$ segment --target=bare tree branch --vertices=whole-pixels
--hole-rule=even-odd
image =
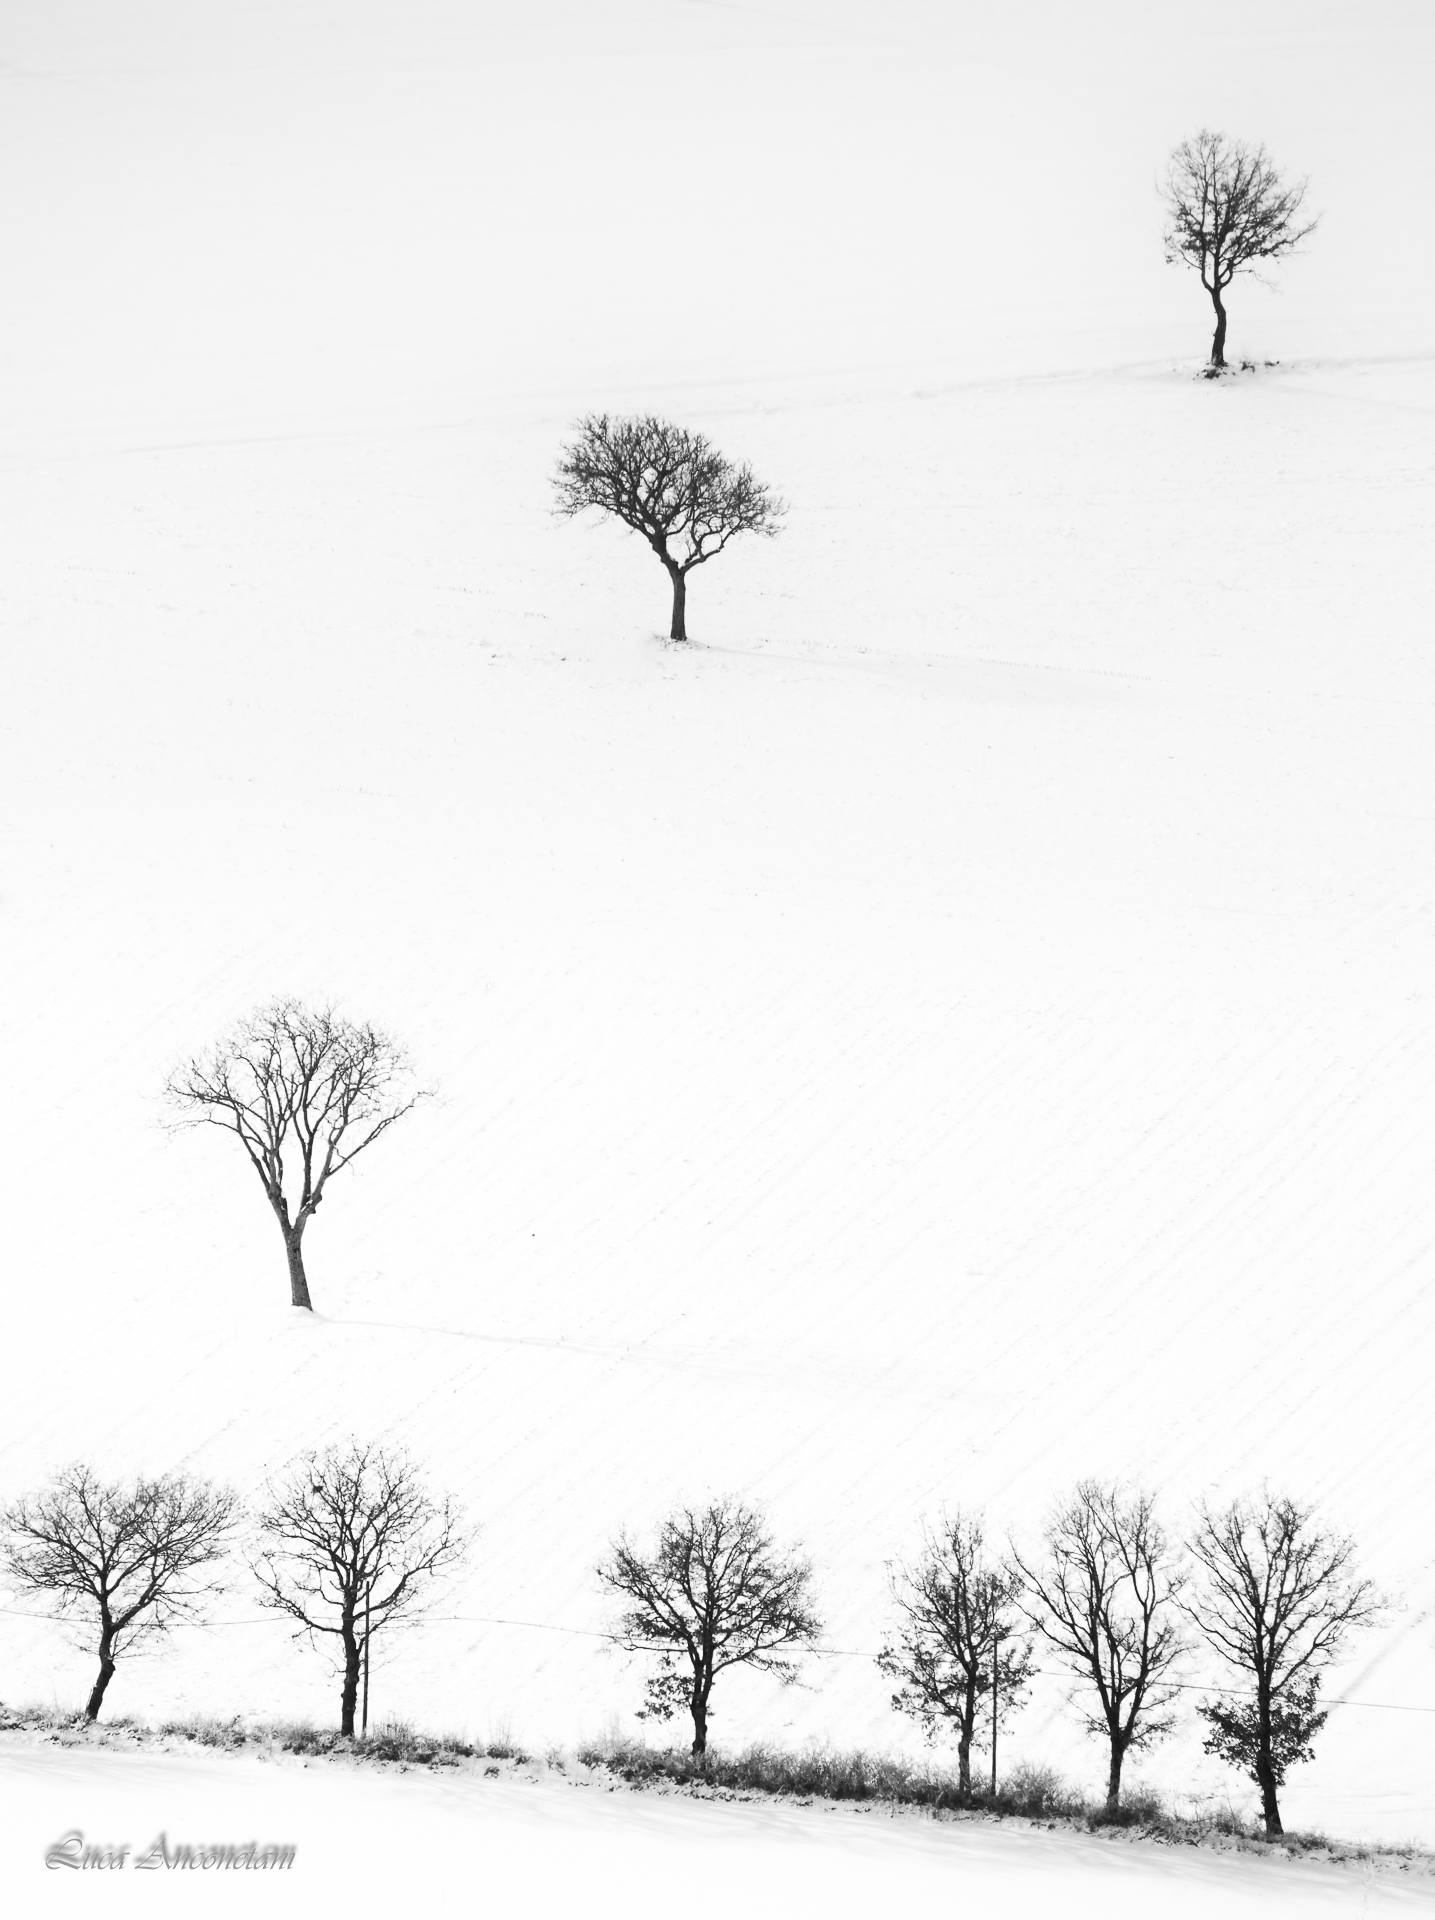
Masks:
[[[1317,1706],[1320,1676],[1339,1655],[1350,1633],[1377,1620],[1383,1605],[1371,1583],[1354,1572],[1354,1541],[1321,1528],[1312,1507],[1266,1491],[1257,1499],[1239,1500],[1217,1513],[1202,1505],[1189,1549],[1205,1576],[1202,1589],[1181,1601],[1182,1608],[1214,1651],[1254,1690],[1252,1700],[1220,1699],[1198,1708],[1210,1729],[1206,1746],[1249,1774],[1261,1791],[1263,1816],[1268,1834],[1283,1832],[1277,1794],[1290,1764],[1309,1757],[1312,1741],[1327,1717]]]
[[[195,1580],[196,1573],[225,1554],[238,1514],[233,1494],[182,1474],[138,1479],[129,1485],[101,1482],[90,1467],[78,1462],[60,1471],[41,1494],[21,1499],[4,1514],[6,1567],[17,1586],[50,1601],[61,1616],[83,1613],[91,1618],[97,1631],[99,1672],[86,1708],[87,1718],[96,1719],[119,1657],[140,1640],[165,1631],[174,1618],[197,1615],[205,1598],[219,1589],[214,1583]]]
[[[1213,303],[1217,321],[1209,365],[1215,370],[1225,365],[1226,314],[1222,295],[1236,275],[1291,255],[1318,226],[1318,218],[1299,219],[1309,182],[1285,183],[1264,149],[1205,129],[1180,145],[1170,157],[1163,193],[1168,221],[1164,241],[1168,263],[1182,262],[1194,268]]]
[[[984,1721],[992,1737],[1018,1707],[1027,1687],[1032,1661],[1030,1644],[1020,1645],[1014,1608],[1023,1580],[1018,1569],[988,1563],[981,1521],[970,1515],[943,1516],[939,1532],[926,1534],[923,1552],[915,1567],[898,1563],[889,1569],[890,1588],[899,1613],[899,1627],[877,1658],[880,1669],[901,1684],[891,1700],[894,1708],[915,1718],[930,1741],[949,1729],[958,1739],[959,1791],[971,1792],[971,1748],[981,1741]],[[992,1698],[994,1679],[998,1696],[994,1719]]]
[[[672,640],[685,641],[686,575],[721,552],[739,532],[772,537],[786,509],[745,463],[737,466],[716,452],[706,438],[651,415],[620,419],[601,413],[580,420],[574,440],[563,450],[555,476],[558,512],[569,518],[592,507],[612,515],[645,538],[669,574],[673,590]]]
[[[342,1674],[341,1733],[352,1736],[361,1669],[372,1634],[418,1611],[425,1603],[426,1583],[456,1563],[469,1544],[456,1507],[449,1499],[434,1500],[405,1453],[355,1443],[304,1454],[278,1486],[271,1485],[257,1524],[267,1545],[251,1564],[261,1589],[261,1603],[290,1617],[301,1636],[327,1635],[338,1639]]]
[[[659,1669],[649,1682],[643,1717],[666,1719],[686,1705],[694,1722],[693,1756],[705,1755],[711,1691],[717,1675],[737,1665],[777,1676],[785,1685],[795,1680],[797,1668],[790,1651],[813,1647],[822,1629],[811,1600],[812,1570],[805,1558],[777,1551],[760,1514],[733,1498],[723,1498],[700,1510],[681,1508],[660,1525],[655,1551],[645,1556],[621,1534],[597,1574],[605,1586],[632,1603],[614,1632],[615,1643],[626,1650],[659,1653]]]
[[[165,1091],[178,1125],[214,1125],[237,1137],[277,1218],[285,1246],[294,1306],[312,1308],[302,1251],[304,1230],[324,1198],[328,1181],[427,1096],[425,1089],[409,1091],[409,1064],[401,1049],[378,1029],[341,1018],[329,1007],[314,1009],[293,1000],[276,1000],[245,1019],[207,1055],[195,1057],[172,1073]]]
[[[1166,1710],[1178,1696],[1169,1674],[1186,1649],[1172,1611],[1185,1581],[1149,1494],[1082,1480],[1047,1525],[1045,1562],[1038,1567],[1013,1555],[1026,1583],[1028,1617],[1072,1670],[1095,1691],[1099,1708],[1088,1715],[1087,1729],[1107,1739],[1109,1747],[1108,1807],[1119,1806],[1122,1766],[1127,1753],[1155,1744],[1173,1724]]]

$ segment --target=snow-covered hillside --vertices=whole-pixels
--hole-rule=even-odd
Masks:
[[[224,1756],[59,1751],[42,1747],[0,1750],[0,1785],[6,1817],[52,1843],[78,1831],[84,1845],[127,1851],[122,1865],[103,1872],[105,1911],[148,1914],[170,1872],[182,1875],[186,1911],[229,1911],[231,1901],[255,1898],[253,1872],[172,1867],[184,1848],[293,1848],[289,1867],[263,1871],[264,1911],[312,1914],[321,1887],[326,1911],[374,1911],[398,1900],[414,1906],[465,1898],[545,1916],[569,1911],[580,1888],[584,1912],[613,1917],[680,1901],[694,1917],[813,1908],[838,1915],[926,1909],[952,1900],[1024,1914],[1058,1910],[1076,1920],[1144,1915],[1396,1915],[1430,1911],[1424,1887],[1365,1869],[1207,1854],[1056,1833],[924,1821],[872,1812],[704,1803],[610,1791],[553,1776],[541,1781],[410,1776],[377,1780],[352,1770]],[[32,1897],[44,1871],[35,1848],[8,1888]],[[44,1891],[60,1899],[69,1874],[56,1868]]]
[[[1435,904],[1431,526],[1435,369],[1427,255],[1396,242],[1422,212],[1435,27],[1423,5],[1246,5],[1216,34],[1142,6],[799,5],[792,11],[638,0],[521,8],[44,4],[5,11],[0,139],[27,192],[1,215],[11,276],[3,514],[7,1356],[0,1495],[79,1455],[117,1473],[184,1463],[252,1493],[298,1449],[350,1434],[403,1437],[482,1528],[437,1617],[375,1666],[380,1711],[567,1742],[637,1705],[641,1676],[605,1650],[593,1564],[613,1530],[708,1489],[756,1495],[817,1560],[833,1646],[802,1693],[724,1682],[714,1735],[903,1742],[871,1656],[884,1630],[884,1563],[945,1499],[1032,1540],[1048,1500],[1081,1473],[1144,1477],[1180,1523],[1193,1497],[1272,1483],[1319,1499],[1404,1607],[1338,1677],[1343,1707],[1285,1796],[1292,1824],[1435,1838],[1435,1554],[1429,1521]],[[170,1065],[276,991],[330,997],[402,1037],[440,1096],[338,1181],[307,1245],[317,1315],[291,1313],[280,1242],[251,1173],[219,1138],[165,1137],[157,1094]],[[784,535],[694,576],[689,650],[664,644],[665,580],[633,539],[552,519],[547,476],[568,422],[588,406],[660,408],[752,462],[792,503]],[[1232,298],[1232,352],[1282,363],[1221,384],[1195,379],[1208,328],[1200,288],[1161,264],[1154,177],[1170,144],[1205,121],[1266,139],[1327,212],[1307,259]],[[331,1713],[328,1674],[258,1611],[241,1571],[217,1623],[119,1671],[112,1710]],[[50,1624],[0,1612],[0,1696],[76,1698],[91,1669]],[[1096,1768],[1053,1684],[1013,1733],[1010,1755]],[[1224,1791],[1188,1721],[1147,1774]]]

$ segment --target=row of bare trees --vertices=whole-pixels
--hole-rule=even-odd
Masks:
[[[97,1719],[120,1657],[181,1619],[201,1619],[205,1602],[222,1589],[215,1570],[246,1534],[258,1602],[293,1621],[296,1635],[333,1650],[341,1680],[341,1733],[353,1735],[361,1685],[365,1725],[371,1642],[375,1634],[420,1610],[433,1578],[457,1562],[468,1540],[453,1502],[431,1495],[409,1457],[400,1450],[351,1443],[305,1453],[267,1487],[264,1503],[247,1526],[234,1493],[184,1472],[107,1483],[83,1462],[63,1468],[42,1492],[14,1503],[0,1519],[5,1535],[4,1557],[13,1585],[73,1623],[98,1655],[98,1671],[85,1708],[87,1720]]]
[[[1251,1684],[1202,1703],[1207,1748],[1246,1770],[1259,1786],[1268,1829],[1279,1832],[1278,1787],[1321,1728],[1320,1673],[1375,1607],[1368,1584],[1350,1573],[1351,1543],[1320,1528],[1311,1510],[1284,1498],[1237,1505],[1202,1520],[1183,1550],[1171,1543],[1148,1497],[1084,1482],[1051,1522],[1044,1557],[987,1557],[980,1522],[960,1515],[929,1537],[923,1559],[893,1575],[900,1626],[879,1662],[898,1683],[893,1703],[930,1733],[954,1732],[962,1789],[970,1790],[972,1746],[994,1738],[1023,1695],[1035,1659],[1023,1623],[1090,1689],[1089,1725],[1109,1744],[1108,1799],[1118,1804],[1124,1760],[1167,1732],[1193,1632]],[[281,1226],[294,1305],[311,1307],[301,1239],[332,1178],[420,1100],[401,1050],[377,1029],[291,1000],[272,1002],[170,1078],[178,1118],[217,1125],[237,1137]],[[820,1637],[806,1565],[776,1553],[759,1517],[736,1501],[671,1515],[649,1553],[620,1538],[600,1577],[629,1602],[618,1642],[658,1653],[643,1712],[660,1718],[685,1706],[693,1718],[695,1753],[705,1752],[712,1689],[720,1673],[738,1664],[791,1679],[793,1652]],[[365,1452],[310,1458],[309,1479],[274,1497],[261,1523],[284,1548],[288,1576],[257,1567],[267,1603],[291,1614],[303,1632],[334,1634],[342,1650],[344,1730],[352,1731],[358,1680],[371,1635],[459,1550],[453,1517],[416,1492],[411,1468]],[[76,1468],[48,1502],[11,1512],[12,1532],[30,1543],[11,1562],[21,1581],[95,1604],[101,1663],[90,1712],[97,1713],[119,1646],[178,1610],[179,1575],[203,1565],[233,1517],[227,1497],[181,1479],[142,1483],[122,1494]],[[393,1560],[393,1546],[424,1538],[434,1554]],[[125,1569],[123,1604],[109,1594],[116,1566]]]
[[[1096,1699],[1086,1724],[1109,1744],[1108,1805],[1117,1806],[1126,1754],[1151,1746],[1171,1729],[1175,1701],[1186,1685],[1175,1677],[1195,1635],[1231,1676],[1195,1708],[1208,1729],[1204,1747],[1243,1771],[1258,1787],[1267,1834],[1282,1832],[1278,1792],[1291,1765],[1310,1756],[1312,1742],[1328,1716],[1317,1703],[1322,1676],[1356,1628],[1374,1623],[1382,1606],[1371,1583],[1356,1572],[1354,1541],[1323,1526],[1312,1507],[1270,1492],[1214,1509],[1204,1503],[1184,1544],[1169,1535],[1149,1495],[1084,1480],[1053,1516],[1046,1531],[1044,1562],[1031,1563],[1013,1550],[1010,1562],[1025,1592],[1020,1604],[1046,1642]]]
[[[1184,1661],[1199,1641],[1224,1665],[1227,1685],[1200,1689],[1206,1746],[1257,1784],[1267,1833],[1282,1832],[1278,1791],[1325,1723],[1320,1681],[1355,1629],[1375,1620],[1381,1602],[1355,1568],[1353,1542],[1323,1525],[1312,1507],[1269,1492],[1216,1509],[1203,1505],[1184,1544],[1169,1535],[1148,1493],[1085,1480],[1051,1512],[1039,1554],[990,1552],[981,1518],[958,1511],[926,1531],[919,1557],[889,1568],[895,1623],[876,1663],[896,1684],[891,1703],[933,1740],[955,1741],[960,1792],[973,1794],[972,1749],[995,1750],[998,1733],[1024,1701],[1042,1643],[1076,1685],[1086,1727],[1107,1745],[1107,1807],[1119,1807],[1124,1761],[1171,1731]],[[292,1621],[297,1636],[330,1647],[341,1679],[340,1733],[367,1728],[369,1652],[376,1633],[420,1612],[438,1576],[456,1564],[472,1538],[452,1500],[431,1493],[405,1452],[353,1442],[304,1454],[274,1481],[248,1527],[248,1560],[261,1604]],[[795,1682],[801,1654],[823,1650],[812,1563],[795,1548],[778,1547],[761,1512],[734,1497],[671,1512],[646,1549],[621,1532],[596,1571],[601,1585],[623,1604],[612,1642],[651,1661],[641,1719],[692,1718],[694,1757],[706,1756],[715,1682],[736,1667]],[[14,1584],[85,1628],[99,1668],[84,1712],[96,1720],[121,1654],[182,1618],[196,1618],[219,1587],[213,1569],[235,1546],[245,1520],[232,1492],[184,1473],[114,1485],[76,1464],[4,1512],[5,1561]]]
[[[1205,1693],[1195,1710],[1207,1727],[1205,1746],[1255,1782],[1268,1835],[1283,1832],[1278,1797],[1289,1767],[1307,1757],[1328,1713],[1319,1704],[1321,1677],[1355,1629],[1374,1621],[1381,1605],[1371,1584],[1355,1571],[1353,1542],[1323,1525],[1312,1507],[1269,1492],[1216,1509],[1203,1505],[1184,1544],[1169,1535],[1148,1493],[1083,1480],[1049,1517],[1040,1554],[990,1553],[980,1518],[957,1512],[926,1533],[919,1558],[889,1569],[896,1622],[877,1664],[896,1684],[891,1704],[917,1722],[928,1739],[955,1741],[960,1792],[973,1794],[973,1747],[995,1751],[997,1734],[1023,1702],[1043,1643],[1076,1685],[1086,1727],[1107,1745],[1107,1808],[1119,1807],[1124,1761],[1170,1732],[1182,1690]],[[792,1682],[800,1652],[821,1650],[811,1565],[798,1551],[777,1549],[759,1512],[730,1499],[670,1514],[647,1553],[621,1535],[598,1572],[604,1585],[628,1604],[614,1637],[622,1648],[654,1657],[642,1717],[666,1720],[685,1708],[693,1721],[693,1756],[706,1755],[713,1685],[723,1671],[742,1665]],[[1201,1643],[1225,1668],[1226,1685],[1202,1689],[1177,1677]]]

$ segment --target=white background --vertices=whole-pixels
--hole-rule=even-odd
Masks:
[[[355,1434],[407,1440],[483,1531],[437,1620],[379,1665],[375,1699],[418,1723],[571,1742],[638,1704],[642,1675],[604,1651],[593,1564],[613,1530],[715,1489],[755,1496],[816,1558],[834,1648],[799,1694],[725,1683],[714,1734],[894,1746],[908,1739],[868,1658],[884,1631],[883,1563],[947,1500],[1032,1543],[1047,1502],[1081,1473],[1145,1478],[1184,1527],[1192,1498],[1272,1484],[1320,1501],[1402,1607],[1333,1684],[1354,1699],[1435,1709],[1429,1509],[1432,832],[1430,164],[1435,25],[1424,5],[1091,6],[592,4],[7,5],[0,14],[4,206],[4,844],[6,1361],[0,1489],[9,1498],[77,1455],[116,1473],[187,1465],[253,1493],[299,1448]],[[280,1241],[251,1172],[219,1137],[165,1137],[158,1094],[169,1066],[274,992],[327,996],[400,1035],[439,1096],[338,1181],[306,1244],[318,1315],[291,1314]],[[666,581],[631,536],[553,520],[548,476],[570,421],[589,407],[652,408],[708,432],[791,501],[787,530],[694,576],[687,651],[664,644]],[[1194,277],[1162,264],[1157,179],[1170,146],[1205,124],[1266,141],[1324,215],[1306,256],[1231,295],[1231,353],[1281,363],[1224,385],[1196,381],[1211,316]],[[112,1710],[332,1714],[334,1683],[257,1610],[240,1574],[219,1626],[119,1673]],[[1434,1715],[1348,1707],[1287,1791],[1288,1819],[1351,1833],[1435,1836]],[[0,1697],[78,1700],[91,1666],[49,1624],[0,1614]],[[1014,1731],[1011,1752],[1096,1780],[1101,1760],[1049,1686]],[[1187,1723],[1146,1769],[1172,1787],[1243,1795]]]

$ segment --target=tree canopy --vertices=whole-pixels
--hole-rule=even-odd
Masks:
[[[324,1198],[328,1182],[425,1097],[423,1090],[412,1090],[407,1057],[394,1041],[370,1024],[349,1021],[327,1006],[312,1008],[295,999],[277,999],[246,1018],[206,1054],[192,1058],[170,1076],[166,1094],[178,1125],[210,1124],[236,1136],[279,1222],[288,1260],[293,1305],[312,1308],[302,1251],[304,1230]]]
[[[554,480],[558,512],[570,518],[592,507],[612,515],[643,537],[668,571],[673,587],[672,640],[686,641],[686,575],[719,554],[740,533],[773,536],[786,509],[746,463],[736,464],[720,454],[704,436],[653,415],[616,417],[603,413],[584,417],[560,458]]]
[[[724,1498],[699,1509],[681,1508],[662,1521],[654,1550],[645,1554],[621,1534],[597,1572],[604,1585],[630,1603],[613,1636],[619,1647],[659,1654],[658,1668],[649,1680],[644,1716],[665,1720],[686,1704],[694,1721],[694,1755],[705,1753],[711,1691],[717,1676],[741,1665],[790,1683],[797,1670],[791,1654],[814,1644],[822,1628],[812,1600],[812,1569],[804,1557],[777,1548],[761,1515],[736,1499]]]
[[[1223,296],[1235,275],[1291,254],[1316,227],[1317,219],[1300,220],[1308,182],[1285,182],[1264,148],[1204,129],[1175,149],[1168,164],[1164,193],[1168,219],[1165,241],[1167,263],[1183,262],[1196,270],[1213,304],[1217,318],[1210,359],[1213,368],[1223,367],[1227,320]]]

